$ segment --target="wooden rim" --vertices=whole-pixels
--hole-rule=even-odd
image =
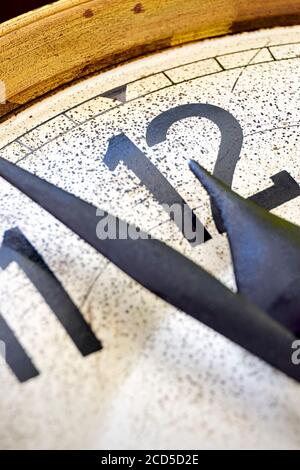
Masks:
[[[0,25],[0,48],[1,78],[6,90],[6,102],[0,105],[0,116],[4,116],[35,99],[56,88],[93,72],[103,70],[147,53],[196,40],[265,27],[300,24],[300,0],[252,0],[144,0],[140,2],[125,0],[61,0],[55,3],[26,14]]]

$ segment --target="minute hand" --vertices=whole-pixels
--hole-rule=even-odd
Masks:
[[[100,217],[96,215],[96,207],[5,160],[0,157],[0,175],[51,214],[131,277],[162,299],[207,325],[300,382],[300,368],[291,363],[291,345],[296,338],[289,330],[282,326],[242,296],[232,292],[199,266],[162,242],[154,239],[98,239],[96,232],[96,227]],[[110,215],[112,221],[116,219],[124,231],[130,228],[129,224]],[[110,214],[103,212],[106,217]]]

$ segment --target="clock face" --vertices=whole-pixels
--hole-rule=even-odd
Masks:
[[[299,384],[207,326],[185,314],[140,285],[42,207],[2,178],[0,193],[1,246],[0,251],[0,322],[2,334],[0,365],[0,436],[1,448],[239,448],[300,448]],[[218,231],[212,213],[209,196],[189,168],[188,161],[193,158],[210,172],[214,171],[243,198],[253,198],[273,213],[300,225],[300,133],[300,27],[291,27],[262,31],[195,43],[143,58],[79,82],[33,105],[0,124],[0,157],[150,234],[201,266],[229,289],[237,292],[227,235]],[[166,208],[169,202],[186,205],[198,227],[192,240]],[[150,260],[145,256],[143,260],[146,272]]]

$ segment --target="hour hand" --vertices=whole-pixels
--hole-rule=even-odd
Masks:
[[[296,335],[266,314],[258,307],[241,295],[233,293],[198,265],[158,240],[152,239],[140,231],[140,238],[133,239],[128,236],[122,239],[107,237],[103,239],[97,236],[96,229],[99,219],[96,207],[7,161],[0,157],[0,175],[59,220],[127,274],[159,297],[212,328],[293,378],[300,382],[300,369],[291,362],[291,347]],[[129,233],[134,227],[102,210],[102,218],[107,217],[111,222],[116,223],[122,233]]]

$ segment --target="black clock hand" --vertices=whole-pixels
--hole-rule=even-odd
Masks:
[[[253,302],[292,331],[296,336],[300,337],[300,227],[295,225],[272,214],[249,200],[244,199],[234,192],[223,183],[210,174],[195,161],[190,161],[190,168],[206,189],[218,208],[229,239],[238,289]]]
[[[295,336],[287,329],[275,321],[241,295],[236,295],[196,264],[158,240],[150,239],[99,239],[95,230],[100,218],[96,214],[96,207],[84,201],[5,160],[0,157],[0,175],[59,220],[122,270],[142,285],[164,300],[214,329],[298,381],[300,381],[300,368],[291,363],[291,346]],[[117,222],[122,232],[129,230],[132,226],[104,212],[104,217],[110,217],[112,222]]]

